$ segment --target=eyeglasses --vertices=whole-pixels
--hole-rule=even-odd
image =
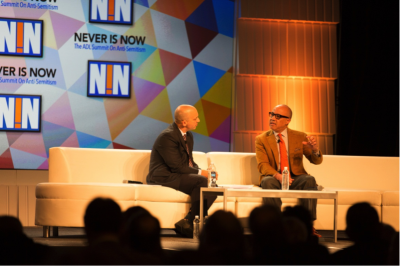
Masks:
[[[286,118],[290,119],[290,117],[285,116],[278,114],[272,113],[274,112],[269,112],[269,115],[271,119],[274,115],[278,121],[280,118]]]

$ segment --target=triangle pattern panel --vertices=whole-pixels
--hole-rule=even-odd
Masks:
[[[218,126],[222,124],[230,114],[231,112],[230,108],[227,108],[222,106],[202,99],[202,103],[204,110],[205,118],[207,123],[208,133],[210,136],[218,127]]]
[[[200,96],[197,83],[195,70],[192,62],[190,62],[176,77],[167,87],[168,94],[170,102],[172,114],[179,105],[184,104],[194,105],[200,100]]]
[[[96,60],[113,61],[117,61],[128,62],[128,59],[127,54],[125,51],[111,50],[113,48],[109,48],[111,49],[107,51],[103,50],[94,50],[93,52]],[[115,44],[110,47],[113,47],[115,49],[120,49],[120,45],[119,44]],[[102,54],[100,57],[96,57],[96,56],[101,53]]]
[[[205,28],[186,21],[185,24],[191,51],[192,58],[195,58],[214,38],[218,33],[214,31]]]
[[[44,142],[42,133],[34,133],[26,132],[20,136],[10,147],[11,148],[29,153],[46,158],[47,158],[47,155]]]
[[[214,85],[202,98],[203,99],[213,103],[221,105],[228,108],[231,108],[232,102],[232,74],[228,72],[226,72]]]
[[[19,68],[26,67],[26,62],[24,57],[16,57],[2,56],[0,62],[1,66],[11,66],[15,67],[16,71],[17,74]],[[22,84],[18,83],[1,83],[1,93],[5,93],[12,94],[22,86]],[[0,77],[7,78],[12,78],[14,77],[4,76],[1,72]]]
[[[186,20],[186,21],[202,27],[213,31],[218,32],[218,28],[216,19],[215,17],[213,4],[212,0],[205,0]]]
[[[84,73],[80,78],[76,80],[74,84],[71,85],[68,89],[69,92],[73,92],[79,95],[83,96],[87,96],[87,73]],[[102,99],[101,100],[102,102]]]
[[[83,22],[87,21],[85,20],[87,16],[85,13],[87,11],[88,13],[89,9],[88,1],[86,0],[86,5],[84,6],[82,5],[81,0],[72,0],[74,1],[68,0],[70,1],[46,1],[50,4],[53,4],[58,6],[58,10],[51,11],[51,12],[56,13],[60,13],[67,17]]]
[[[147,0],[134,0],[134,3],[144,6],[148,8],[149,6],[149,4]]]
[[[53,147],[58,147],[62,145],[71,135],[74,131],[73,129],[63,127],[59,125],[51,123],[46,121],[42,121],[43,133],[43,137],[45,148],[47,155],[48,158],[49,154],[49,149]]]
[[[169,124],[173,122],[173,119],[169,101],[168,94],[167,90],[165,89],[141,112],[141,115],[143,115],[165,123]]]
[[[200,94],[201,97],[205,95],[208,91],[225,73],[225,72],[221,70],[211,66],[205,65],[205,64],[194,61],[193,62],[194,66],[198,85]]]
[[[234,18],[234,4],[232,1],[228,0],[213,0],[213,5],[219,33],[223,34],[229,37],[233,38]]]
[[[169,15],[182,20],[184,20],[205,0],[159,0],[150,8]]]
[[[0,156],[0,169],[13,169],[14,167],[14,166],[10,149],[8,148],[7,150],[3,152]]]
[[[79,147],[79,143],[76,132],[74,132],[59,146],[62,147]]]
[[[32,19],[38,19],[47,11],[46,9],[20,8],[14,8],[14,10],[15,18]],[[0,8],[1,9],[4,7]]]
[[[186,32],[185,22],[181,20],[154,10],[150,10],[152,18],[158,46],[158,48],[192,59],[191,54],[188,38]],[[168,30],[166,30],[166,25],[169,25]]]
[[[140,115],[114,140],[114,144],[115,143],[121,144],[128,147],[138,149],[151,149],[156,139],[161,132],[169,126],[169,124],[161,121],[157,120],[141,115]]]
[[[152,7],[157,0],[148,0],[149,6],[150,7]]]
[[[158,49],[150,56],[149,56],[147,60],[142,64],[140,66],[135,72],[134,75],[142,79],[143,79],[165,86],[165,81],[161,62],[160,55]]]
[[[210,136],[211,137],[227,143],[230,143],[230,136],[231,130],[230,132],[231,122],[231,116],[228,116],[225,120],[225,121],[221,123],[218,127]]]
[[[44,25],[44,29],[43,36],[44,34],[45,38],[43,38],[43,45],[53,49],[57,50],[58,48],[55,35],[54,32],[53,26],[50,15],[50,11],[46,11],[40,18],[40,20],[43,20]]]
[[[137,103],[138,111],[141,112],[147,107],[149,103],[153,101],[161,92],[165,87],[161,85],[136,77],[133,77],[133,85],[135,94],[137,101]]]
[[[14,8],[12,7],[8,7],[4,6],[6,7],[1,7],[0,10],[0,17],[7,18],[14,18],[15,16],[14,12]]]
[[[194,140],[194,144],[193,151],[197,151],[208,152],[212,151],[210,143],[210,138],[201,134],[199,134],[195,132],[192,131]]]
[[[233,44],[232,38],[226,36],[221,34],[219,34],[196,56],[195,61],[203,63],[225,71],[229,70],[232,66],[233,62],[232,56]]]
[[[48,159],[43,157],[23,151],[11,148],[10,147],[11,155],[13,160],[14,168],[17,169],[36,169],[42,165],[42,164]]]
[[[120,99],[108,98],[104,99],[104,106],[106,113],[111,136],[112,141],[138,116],[139,112],[137,105],[137,99],[131,90],[131,98],[127,99]]]
[[[0,154],[1,154],[9,148],[8,138],[7,137],[7,133],[5,132],[0,132]]]
[[[159,49],[160,56],[161,62],[163,69],[164,77],[167,85],[191,62],[191,60],[189,59],[178,55],[161,49]]]
[[[146,44],[141,47],[145,49],[145,51],[143,52],[127,52],[127,60],[130,62],[132,62],[132,73],[134,73],[143,63],[144,62],[157,50],[157,48]]]
[[[44,120],[52,123],[58,125],[71,129],[75,129],[71,108],[67,92],[66,92],[43,114],[42,115],[42,120]]]
[[[97,43],[93,42],[94,44],[99,45],[110,45],[109,40],[109,35],[114,34],[112,31],[109,31],[92,24],[88,24],[90,23],[86,24],[87,29],[87,33],[92,34],[105,34],[107,37],[106,41],[108,42],[106,43]],[[98,59],[102,57],[106,52],[110,52],[109,51],[105,50],[99,50],[101,49],[95,50],[92,49],[93,57],[93,59],[97,60]],[[80,42],[77,39],[77,43],[82,44],[89,44],[91,47],[91,43],[89,41],[88,43]],[[115,52],[112,52],[114,55],[115,57]],[[75,39],[74,37],[71,39]]]
[[[62,47],[69,38],[73,37],[75,32],[85,24],[84,22],[74,19],[58,13],[54,12],[50,12],[50,14],[52,22],[54,29],[54,33],[56,37],[57,47]]]
[[[86,134],[82,132],[76,131],[77,137],[78,137],[79,147],[84,148],[107,148],[111,143],[111,141],[105,140],[92,135]]]
[[[137,21],[135,21],[134,25],[127,30],[124,34],[124,35],[133,36],[145,36],[145,44],[147,44],[151,46],[157,47],[157,43],[151,15],[149,8]],[[136,42],[135,45],[131,45],[134,47],[143,47],[140,45],[136,45]]]
[[[133,17],[134,21],[134,25],[149,8],[150,7],[145,6],[140,4],[134,3]]]
[[[114,149],[133,149],[133,148],[120,144],[113,142],[112,144]]]
[[[6,135],[7,133],[8,145],[10,146],[20,137],[25,133],[21,132],[7,132]]]
[[[27,76],[30,76],[31,79],[35,79],[45,80],[47,79],[51,81],[55,81],[58,83],[55,85],[50,85],[53,87],[57,87],[62,89],[66,89],[64,74],[61,63],[58,51],[45,46],[44,45],[43,50],[44,57],[40,60],[35,59],[37,58],[26,58],[26,62],[27,68],[33,68],[38,72],[36,77],[32,75],[28,72]],[[44,69],[48,73],[43,77],[39,77],[40,73],[45,73],[40,68]],[[51,68],[53,70],[54,76],[49,73]]]
[[[87,0],[81,0],[81,7],[84,15],[84,19],[86,23],[89,21],[89,6]]]
[[[209,139],[211,147],[211,150],[216,152],[220,151],[221,152],[225,152],[230,151],[230,144],[226,142],[210,137]]]
[[[191,131],[205,136],[209,136],[207,127],[206,118],[204,112],[203,103],[202,105],[202,100],[199,100],[195,105],[194,103],[194,107],[197,109],[200,121],[197,126],[195,130]]]
[[[40,169],[45,170],[49,169],[49,166],[48,159],[44,161],[37,169]]]

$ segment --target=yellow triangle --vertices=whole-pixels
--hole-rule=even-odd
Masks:
[[[150,9],[144,13],[134,24],[134,25],[127,30],[124,35],[131,36],[145,36],[146,38],[144,43],[152,46],[157,47],[156,37],[155,35]]]
[[[167,90],[165,88],[140,114],[160,121],[161,121],[169,124],[173,122],[173,119]]]
[[[148,57],[144,63],[142,63],[140,67],[134,72],[134,76],[159,84],[163,86],[167,86],[166,85],[163,73],[159,51],[157,48],[149,57]]]
[[[209,136],[205,117],[203,107],[201,100],[200,100],[193,106],[197,109],[199,116],[200,121],[197,126],[197,127],[193,132],[207,136]]]
[[[231,107],[232,98],[231,100],[232,82],[232,73],[226,72],[213,86],[202,98],[203,99],[213,103],[221,105],[228,108],[232,108]]]
[[[49,11],[46,11],[39,19],[44,21],[43,25],[44,29],[44,33],[45,38],[43,38],[43,42],[44,46],[57,50],[58,48],[56,43],[56,39],[55,37],[51,19]]]

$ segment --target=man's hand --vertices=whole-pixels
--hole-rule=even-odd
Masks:
[[[314,153],[317,153],[319,151],[319,147],[316,140],[314,136],[306,136],[307,140],[308,141],[302,141],[303,145],[310,147]]]
[[[208,174],[208,170],[201,170],[201,175],[207,178],[209,177]],[[218,180],[218,172],[216,172],[216,180]]]
[[[276,179],[282,184],[282,174],[277,173],[274,177]],[[294,179],[292,179],[289,175],[289,185],[291,185]]]

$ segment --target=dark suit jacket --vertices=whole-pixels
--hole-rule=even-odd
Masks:
[[[307,173],[303,165],[303,154],[312,164],[321,164],[323,160],[322,152],[320,150],[320,156],[315,155],[309,147],[302,144],[303,141],[307,141],[306,133],[287,128],[289,147],[289,161],[291,174],[297,176]],[[257,136],[255,141],[256,147],[256,157],[258,165],[258,169],[261,175],[260,178],[260,183],[264,175],[265,176],[269,175],[271,176],[277,173],[279,158],[279,156],[276,139],[272,129]]]
[[[187,152],[186,145],[178,126],[173,122],[168,128],[161,132],[154,144],[151,154],[149,170],[149,173],[146,180],[148,184],[154,184],[166,186],[176,189],[179,188],[180,181],[182,174],[198,174],[198,165],[194,162],[192,154],[193,146],[193,137],[192,133],[188,131],[186,134],[187,143],[189,148],[189,153]],[[194,167],[189,167],[189,155],[192,160]]]

